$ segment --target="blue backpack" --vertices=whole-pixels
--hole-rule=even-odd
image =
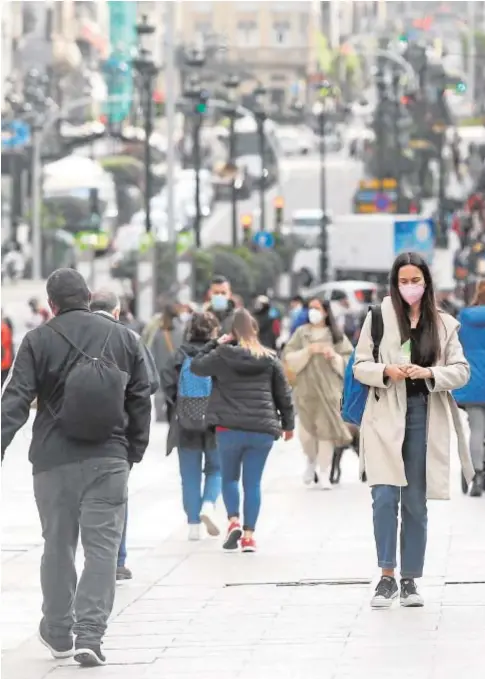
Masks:
[[[212,377],[201,377],[194,374],[191,370],[192,357],[186,356],[182,364],[179,379],[176,406],[176,413],[179,424],[183,429],[196,432],[205,432],[207,428],[206,418],[209,400],[212,389]]]
[[[354,349],[346,367],[344,377],[343,394],[341,412],[343,420],[350,424],[360,426],[363,416],[369,390],[368,386],[361,383],[354,377],[353,371],[353,367],[355,360],[355,351]],[[384,328],[382,314],[382,310],[380,306],[375,306],[370,308],[371,314],[371,333],[373,344],[373,357],[375,362],[378,363],[380,344],[383,336]]]

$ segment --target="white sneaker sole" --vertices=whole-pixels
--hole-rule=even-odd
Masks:
[[[422,597],[418,594],[414,595],[410,595],[407,597],[400,597],[400,603],[401,607],[412,607],[410,608],[416,607],[416,608],[425,606]]]
[[[39,630],[37,636],[39,641],[44,647],[48,649],[52,656],[56,659],[64,659],[72,657],[74,654],[74,642],[72,649],[68,651],[56,651],[41,635]]]
[[[103,660],[97,656],[97,655],[92,649],[86,648],[78,648],[74,653],[74,660],[78,663],[83,667],[91,667],[102,666],[106,664],[106,660]]]
[[[371,600],[371,608],[379,610],[380,609],[387,609],[391,608],[393,603],[398,597],[398,591],[389,599],[385,599],[384,597],[379,597]]]
[[[220,535],[220,529],[211,516],[202,512],[200,515],[200,519],[205,526],[209,535],[214,537]]]

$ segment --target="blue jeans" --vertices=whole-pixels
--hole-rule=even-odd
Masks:
[[[201,524],[200,517],[202,505],[206,502],[215,504],[221,492],[221,478],[220,459],[218,450],[206,451],[186,449],[178,449],[180,473],[182,484],[183,505],[189,524]],[[205,476],[203,490],[201,490],[203,472]],[[203,460],[205,461],[204,468],[202,466]]]
[[[117,564],[118,568],[120,567],[124,567],[126,562],[127,554],[126,540],[127,534],[128,507],[128,502],[126,505],[126,509],[124,525],[121,542],[118,554],[118,559]]]
[[[406,426],[402,453],[408,485],[402,488],[388,485],[377,485],[372,488],[374,530],[379,568],[390,569],[397,567],[396,558],[399,504],[401,500],[401,529],[400,534],[401,578],[422,578],[427,539],[426,467],[427,407],[427,399],[423,394],[408,398],[407,403]]]
[[[244,494],[243,514],[244,518],[243,530],[255,530],[261,504],[261,480],[267,459],[274,442],[274,437],[269,434],[236,430],[217,432],[218,446],[221,454],[222,470],[222,491],[228,517],[240,517],[240,499],[239,482],[242,468],[242,482]]]

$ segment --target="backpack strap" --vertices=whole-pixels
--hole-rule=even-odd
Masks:
[[[370,307],[371,315],[371,333],[373,344],[373,357],[376,364],[379,360],[379,353],[380,345],[384,332],[384,327],[381,304]]]

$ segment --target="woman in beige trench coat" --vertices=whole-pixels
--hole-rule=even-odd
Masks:
[[[365,470],[369,483],[372,487],[374,530],[379,566],[383,572],[372,601],[374,608],[388,608],[399,594],[395,576],[399,501],[401,503],[401,606],[423,606],[423,601],[416,588],[415,579],[422,576],[427,538],[427,499],[447,499],[449,494],[449,465],[451,438],[450,421],[456,429],[460,456],[465,476],[472,480],[473,470],[457,407],[449,392],[467,383],[470,372],[457,335],[459,325],[450,315],[437,311],[430,271],[425,261],[417,253],[404,253],[397,257],[391,272],[390,282],[391,296],[385,298],[382,304],[384,331],[379,350],[379,362],[373,361],[370,313],[365,321],[356,350],[354,373],[357,380],[370,387],[361,427],[360,446],[361,471]]]
[[[299,435],[303,450],[307,458],[307,464],[304,474],[304,483],[310,486],[316,479],[322,489],[330,489],[330,471],[334,449],[348,445],[352,441],[352,437],[340,414],[340,406],[345,368],[353,349],[351,343],[337,328],[328,302],[315,298],[309,301],[309,323],[298,328],[287,344],[283,356],[286,366],[294,375],[294,398],[299,418]]]

